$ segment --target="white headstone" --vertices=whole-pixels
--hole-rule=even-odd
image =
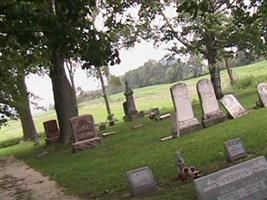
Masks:
[[[215,117],[224,115],[222,111],[221,111],[217,100],[215,94],[213,86],[210,80],[206,79],[202,80],[200,80],[197,85],[197,89],[201,104],[204,116],[204,119],[214,118]]]
[[[200,125],[200,123],[196,117],[195,118],[191,102],[192,101],[187,88],[186,84],[182,83],[178,83],[178,84],[173,85],[170,90],[171,90],[171,93],[175,108],[176,112],[176,123],[175,127],[180,130],[183,129],[197,125]]]
[[[260,83],[257,87],[259,96],[262,103],[264,107],[267,107],[267,82],[264,82]]]
[[[238,118],[243,116],[247,114],[247,111],[245,109],[238,101],[235,97],[234,95],[230,94],[228,95],[226,95],[220,100],[223,105],[230,115],[234,118]]]

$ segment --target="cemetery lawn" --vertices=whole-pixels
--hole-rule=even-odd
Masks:
[[[114,127],[108,129],[108,131],[116,131],[115,135],[103,139],[103,144],[95,148],[72,154],[70,149],[66,147],[54,146],[46,147],[43,142],[40,146],[35,146],[31,143],[27,142],[6,148],[0,150],[1,156],[15,155],[18,158],[23,160],[35,169],[39,171],[44,175],[56,180],[58,184],[66,188],[69,193],[78,195],[87,199],[135,199],[129,196],[126,172],[133,169],[145,166],[149,166],[152,170],[159,186],[159,192],[151,196],[142,198],[148,200],[156,199],[197,200],[194,182],[186,183],[177,180],[178,169],[176,165],[175,155],[176,149],[181,151],[188,165],[193,165],[200,170],[202,175],[205,175],[232,165],[226,162],[225,157],[224,142],[238,137],[242,138],[248,151],[249,155],[248,159],[258,156],[263,155],[267,156],[267,108],[255,109],[255,101],[258,99],[255,87],[248,89],[235,91],[235,94],[243,105],[249,110],[249,114],[241,118],[234,120],[229,120],[225,122],[173,140],[164,142],[160,142],[160,138],[170,134],[171,128],[171,120],[155,121],[151,121],[145,118],[135,122],[120,122]],[[200,119],[201,116],[200,105],[196,102],[194,105],[195,112]],[[50,154],[39,159],[35,157],[36,154],[45,150]],[[144,123],[144,128],[133,130],[131,126],[140,123]],[[245,161],[243,159],[236,162]]]

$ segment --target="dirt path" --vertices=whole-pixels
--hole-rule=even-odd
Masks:
[[[49,180],[49,177],[44,177],[38,172],[28,166],[28,165],[14,157],[10,157],[6,158],[0,158],[0,200],[80,200],[80,198],[73,196],[64,194],[63,188],[58,186],[55,181]]]

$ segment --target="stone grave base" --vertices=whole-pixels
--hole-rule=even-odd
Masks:
[[[53,137],[51,138],[47,138],[45,139],[46,145],[50,145],[54,143],[57,143],[59,141],[59,137]]]
[[[176,132],[174,136],[175,138],[177,134],[178,138],[180,136],[194,132],[203,128],[201,124],[202,123],[198,123],[187,127],[181,128],[178,129],[180,130],[176,130]]]
[[[206,128],[219,123],[223,122],[227,120],[227,116],[225,115],[220,115],[222,116],[218,116],[211,118],[207,119],[203,119],[203,120],[202,122],[204,127]]]
[[[88,148],[92,148],[96,146],[97,145],[102,143],[102,141],[100,137],[96,137],[94,138],[82,141],[76,142],[72,144],[72,152],[75,153],[75,152],[83,150]]]

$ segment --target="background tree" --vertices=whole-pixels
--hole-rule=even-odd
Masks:
[[[16,46],[17,50],[14,48],[7,47],[0,49],[0,66],[1,64],[0,73],[0,102],[7,106],[2,107],[5,108],[15,108],[18,114],[20,119],[23,132],[23,138],[25,141],[33,139],[35,143],[39,144],[38,136],[31,113],[30,104],[29,97],[30,99],[30,94],[27,90],[27,87],[25,81],[26,76],[32,71],[32,67],[36,56],[35,52],[31,52],[18,44],[15,39],[8,42],[8,45],[12,47]],[[8,112],[11,109],[7,109]]]
[[[226,47],[229,47],[228,34],[232,25],[231,17],[229,20],[230,11],[229,7],[236,5],[237,0],[227,1],[201,0],[186,0],[176,1],[168,0],[166,1],[146,1],[141,3],[141,7],[139,11],[139,31],[140,29],[143,36],[145,32],[147,39],[152,38],[157,44],[164,43],[169,46],[169,50],[178,54],[182,53],[199,54],[208,61],[208,65],[211,79],[217,99],[223,97],[220,75],[220,70],[218,66],[216,66],[217,61],[221,60]]]

